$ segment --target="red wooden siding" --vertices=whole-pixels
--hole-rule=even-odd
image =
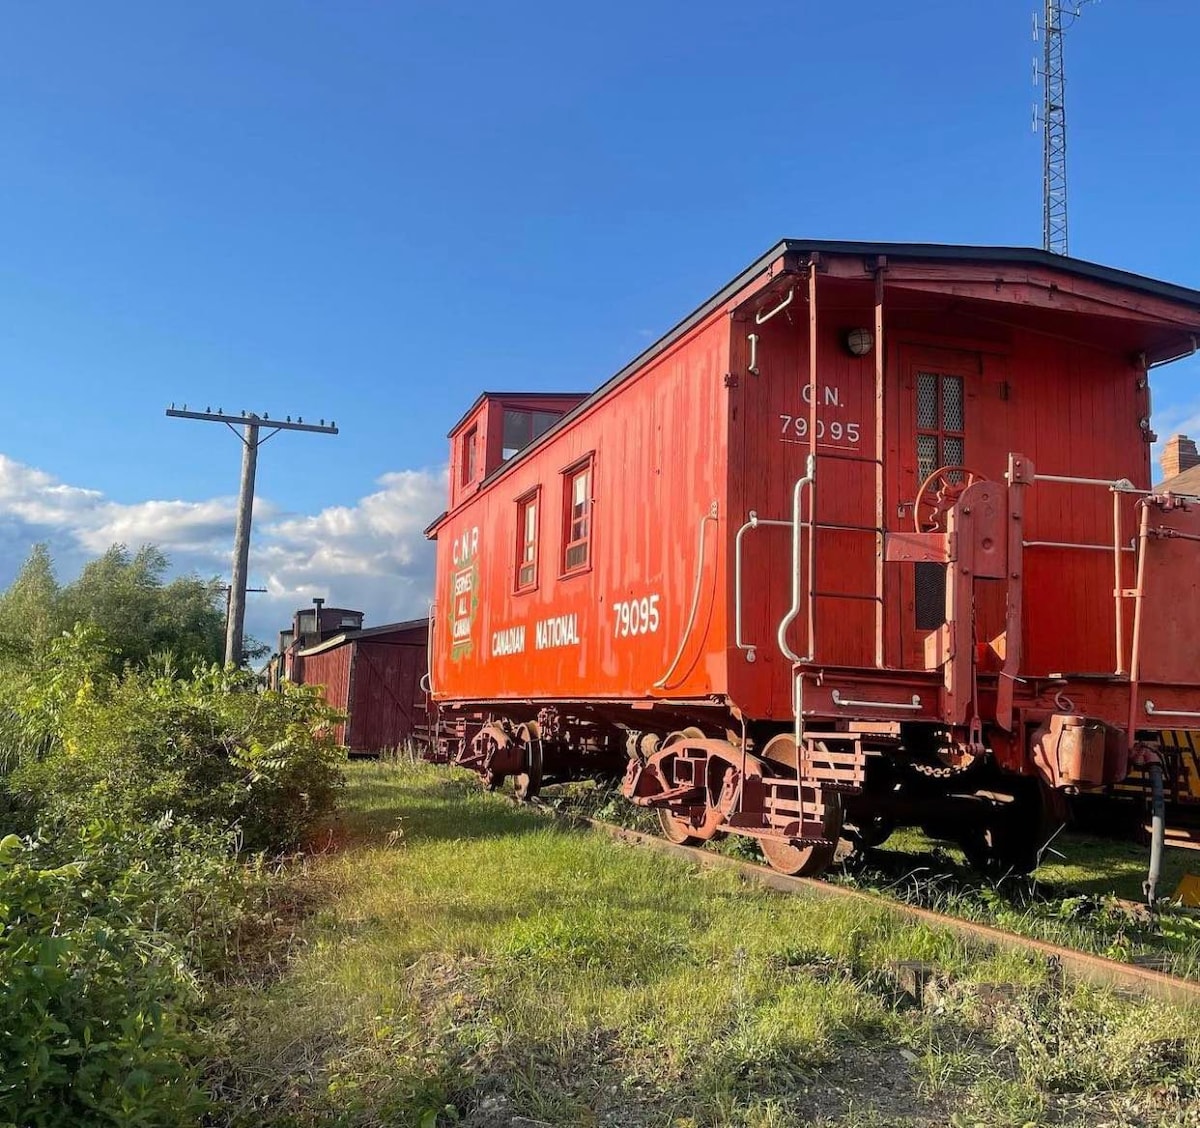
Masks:
[[[371,753],[398,747],[430,725],[430,702],[420,683],[427,670],[427,622],[405,623],[393,630],[377,628],[347,634],[299,655],[295,681],[323,687],[328,704],[348,715],[348,720],[336,728],[336,740],[352,751]]]
[[[964,463],[984,476],[1003,482],[1009,451],[1027,455],[1041,474],[1128,480],[1141,489],[1150,485],[1149,445],[1139,424],[1148,407],[1132,348],[1095,339],[1059,340],[1017,324],[1001,327],[984,317],[984,303],[958,303],[956,316],[933,317],[908,295],[885,296],[885,528],[909,531],[918,486],[916,385],[920,372],[961,376],[963,383]],[[818,294],[819,421],[825,438],[818,443],[817,520],[818,573],[817,654],[820,665],[873,667],[874,602],[874,561],[874,535],[874,511],[874,354],[856,359],[843,346],[847,329],[873,326],[873,286],[820,278]],[[809,441],[795,431],[808,380],[808,317],[804,305],[798,315],[755,326],[752,319],[734,324],[733,353],[744,365],[746,332],[758,331],[759,377],[742,376],[730,408],[731,531],[754,509],[760,518],[790,520],[793,483],[803,474]],[[1025,672],[1110,672],[1115,668],[1112,552],[1031,546],[1025,554]],[[729,671],[733,696],[750,715],[784,717],[790,712],[789,665],[775,645],[776,628],[791,604],[791,536],[787,528],[761,527],[745,535],[743,638],[759,648],[753,665],[738,651]],[[1112,546],[1112,494],[1104,488],[1039,483],[1030,489],[1025,540]],[[885,660],[890,668],[922,669],[925,635],[915,622],[915,570],[910,564],[885,565]],[[984,643],[1004,628],[1004,586],[984,583],[977,594],[976,639]],[[790,645],[800,654],[808,647],[802,614],[789,631]],[[1133,499],[1121,502],[1126,541],[1134,534]],[[849,423],[858,423],[859,442],[846,438]],[[1130,637],[1133,608],[1128,606],[1125,639]]]
[[[689,696],[724,692],[725,558],[721,549],[725,496],[726,393],[721,378],[727,370],[728,317],[717,313],[676,348],[666,351],[605,403],[544,440],[536,451],[452,513],[438,528],[438,573],[442,587],[436,594],[434,685],[436,695],[455,698],[527,696],[574,698],[619,696]],[[565,473],[592,453],[590,561],[588,568],[562,576]],[[518,500],[542,485],[537,587],[515,594]],[[654,686],[666,675],[683,639],[695,583],[700,520],[715,507],[718,520],[706,523],[699,609],[677,666],[665,686]],[[638,622],[626,619],[635,605]]]
[[[349,643],[316,653],[297,656],[293,668],[292,679],[298,683],[323,687],[326,701],[334,708],[344,713],[348,711],[351,670],[354,649]],[[335,730],[335,738],[339,744],[346,744],[346,725],[343,721]]]
[[[355,649],[351,715],[346,745],[356,751],[378,751],[397,747],[410,738],[417,727],[427,724],[426,696],[419,686],[426,669],[426,640],[423,635],[417,642],[396,643],[365,640],[351,644]]]
[[[777,629],[790,605],[794,569],[790,528],[766,525],[746,533],[742,593],[743,640],[756,646],[755,662],[734,646],[734,537],[752,511],[764,521],[791,521],[793,489],[810,451],[808,251],[792,248],[739,279],[560,428],[467,496],[452,495],[451,512],[435,524],[438,556],[433,672],[434,695],[442,700],[693,699],[727,694],[749,718],[791,717],[791,666],[776,644]],[[1002,484],[1011,452],[1027,456],[1040,473],[1150,484],[1147,387],[1139,355],[1164,359],[1185,350],[1200,321],[1193,295],[1064,259],[1061,266],[987,250],[941,255],[895,248],[822,250],[815,255],[817,300],[816,667],[874,669],[876,658],[876,472],[881,460],[883,530],[910,532],[919,484],[917,394],[922,372],[962,380],[961,418],[937,427],[962,435],[963,465]],[[1060,548],[1032,543],[1025,552],[1022,674],[1111,673],[1114,668],[1112,495],[1108,488],[1040,482],[1027,487],[1022,540],[1109,548]],[[916,620],[917,572],[909,562],[883,564],[882,657],[886,669],[923,671],[927,628]],[[592,458],[591,564],[578,574],[562,575],[564,471]],[[540,487],[537,587],[516,594],[518,499]],[[1004,630],[1006,580],[978,583],[972,615],[976,642],[987,642]],[[882,274],[883,336],[868,355],[856,358],[845,345],[849,329],[874,329],[878,253],[894,256]],[[787,633],[791,649],[802,655],[810,646],[803,609]],[[876,364],[882,355],[882,450],[877,458]],[[1134,535],[1132,499],[1121,499],[1125,541]],[[698,569],[698,529],[706,513],[704,555]],[[762,323],[757,318],[786,300],[787,308]],[[488,418],[486,398],[470,418]]]

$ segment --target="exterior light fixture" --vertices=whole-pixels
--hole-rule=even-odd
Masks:
[[[860,357],[869,354],[874,344],[874,335],[869,329],[851,329],[846,335],[845,343],[848,350],[853,356]]]

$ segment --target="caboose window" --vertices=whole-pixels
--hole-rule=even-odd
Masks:
[[[539,503],[538,491],[532,493],[517,501],[517,526],[518,532],[517,555],[517,581],[516,588],[518,592],[533,589],[537,584],[537,566]]]
[[[925,372],[919,372],[917,378],[917,450],[918,478],[921,483],[939,466],[962,465],[965,457],[964,446],[963,381],[960,376]]]
[[[505,461],[513,456],[550,428],[559,417],[557,413],[549,412],[506,409],[503,416],[503,425],[502,456]]]
[[[585,569],[590,561],[591,461],[565,472],[564,507],[564,529],[563,572],[568,573]]]
[[[477,466],[477,427],[472,427],[464,436],[462,441],[461,480],[464,486],[473,482],[476,478]]]
[[[938,467],[964,464],[965,460],[963,394],[963,380],[960,376],[920,371],[917,375],[917,425],[916,446],[918,483],[923,483]],[[915,566],[915,624],[918,630],[937,629],[945,620],[946,567],[941,564],[924,562]],[[952,479],[961,475],[951,474]]]

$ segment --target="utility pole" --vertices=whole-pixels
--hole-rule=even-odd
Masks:
[[[225,662],[240,667],[243,660],[243,643],[249,548],[258,448],[281,430],[304,431],[325,434],[338,434],[336,423],[304,424],[299,416],[294,423],[289,415],[285,420],[270,420],[269,415],[243,412],[239,415],[226,414],[221,410],[189,411],[186,404],[179,410],[172,404],[166,412],[168,417],[225,423],[243,444],[241,479],[227,622]],[[266,435],[260,435],[260,428],[271,428]],[[240,435],[236,428],[240,425],[242,429]]]
[[[1065,78],[1063,55],[1063,33],[1080,16],[1083,5],[1092,0],[1082,0],[1069,10],[1064,22],[1061,0],[1045,0],[1043,35],[1043,56],[1040,74],[1043,85],[1042,121],[1043,135],[1043,248],[1053,253],[1064,255],[1068,253],[1067,182],[1066,149]],[[1034,20],[1034,39],[1039,38],[1036,14]],[[1037,64],[1035,60],[1035,82],[1038,76]]]
[[[231,610],[231,597],[233,589],[233,584],[228,584],[223,587],[226,597],[225,628],[226,637],[228,635]],[[248,593],[266,593],[268,588],[252,588],[248,587],[244,589]]]

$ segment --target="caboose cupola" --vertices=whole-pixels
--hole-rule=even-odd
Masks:
[[[475,492],[483,480],[549,430],[568,412],[586,398],[583,393],[555,393],[483,392],[450,433],[450,509]]]

